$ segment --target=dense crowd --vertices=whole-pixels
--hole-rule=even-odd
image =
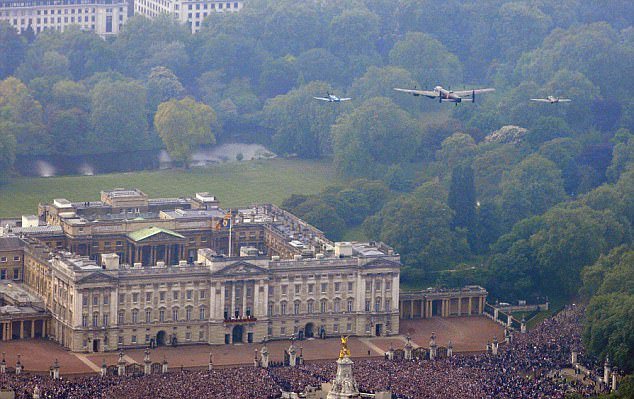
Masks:
[[[597,392],[591,380],[570,382],[560,376],[560,370],[570,366],[571,351],[581,349],[580,321],[584,310],[579,307],[569,307],[526,334],[514,334],[511,344],[501,345],[497,355],[486,353],[475,355],[455,355],[449,358],[432,360],[420,359],[414,361],[377,359],[357,360],[354,365],[354,373],[362,392],[392,391],[394,397],[399,399],[446,398],[520,399],[563,398],[567,392],[575,391],[587,397]],[[154,398],[229,397],[236,399],[271,399],[281,397],[281,391],[302,391],[308,386],[316,386],[332,379],[336,372],[336,363],[332,362],[307,363],[297,367],[273,367],[267,370],[253,367],[240,367],[202,371],[181,371],[137,377],[97,376],[68,380],[53,380],[47,377],[9,374],[0,375],[0,385],[14,388],[18,399],[31,398],[35,386],[40,387],[42,398],[68,399],[93,398],[133,399]]]

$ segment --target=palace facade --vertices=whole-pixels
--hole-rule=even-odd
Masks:
[[[216,197],[201,192],[190,198],[151,199],[139,190],[116,189],[102,192],[99,201],[72,202],[62,198],[40,205],[36,224],[32,217],[2,228],[0,241],[11,240],[6,252],[16,248],[23,261],[13,282],[40,300],[48,318],[37,331],[74,351],[93,352],[132,347],[202,343],[215,344],[261,341],[267,339],[300,338],[346,334],[362,336],[384,336],[398,333],[400,259],[393,249],[382,243],[333,243],[322,232],[291,214],[272,205],[261,205],[243,209],[222,209]]]

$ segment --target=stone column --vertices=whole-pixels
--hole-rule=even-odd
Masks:
[[[615,369],[612,373],[611,391],[613,392],[617,390],[617,373]]]
[[[248,281],[245,280],[243,283],[243,295],[242,312],[242,316],[243,318],[246,317],[247,301],[247,291]]]
[[[424,298],[422,299],[421,300],[421,304],[420,309],[421,315],[421,319],[425,318],[425,308],[426,302]]]
[[[162,365],[161,373],[164,374],[168,372],[168,362],[164,356],[164,359]]]
[[[211,371],[213,368],[213,361],[212,354],[210,351],[209,355],[208,370],[209,371]],[[256,351],[257,353],[257,348]]]
[[[230,318],[234,317],[235,313],[235,288],[236,282],[234,281],[232,281],[231,296],[231,304],[229,313]]]
[[[468,315],[471,316],[472,314],[472,297],[469,297],[468,300]]]
[[[413,319],[414,317],[414,300],[413,298],[410,302],[410,319]]]
[[[480,302],[479,310],[478,314],[482,314],[484,310],[484,297],[481,297],[479,298]]]
[[[578,352],[573,350],[571,354],[571,363],[573,366],[577,364],[578,362],[577,358],[578,358]]]
[[[20,322],[20,339],[23,339],[24,337],[24,322],[22,319]]]
[[[23,368],[23,366],[20,359],[21,359],[21,355],[19,353],[17,356],[17,360],[15,370],[16,375],[22,374],[21,373]]]
[[[31,332],[30,330],[31,339],[35,338],[35,320],[31,320]]]
[[[118,376],[125,376],[125,369],[126,363],[124,359],[123,358],[124,354],[123,351],[120,351],[119,354],[119,358],[117,364],[118,370]]]
[[[260,366],[263,368],[268,368],[269,364],[269,353],[265,343],[260,352],[261,354]]]
[[[107,365],[104,358],[102,361],[101,370],[100,368],[100,373],[101,377],[105,377],[107,374]]]
[[[498,308],[494,308],[494,320],[497,321],[499,316],[499,312]]]
[[[604,363],[604,376],[603,381],[606,385],[609,384],[609,380],[611,369],[611,368],[608,356],[606,359]]]
[[[462,304],[462,297],[460,297],[462,296],[458,297],[458,316],[462,316],[462,307],[461,302]]]
[[[151,373],[151,365],[150,354],[149,349],[146,349],[144,353],[144,375],[150,375]]]
[[[51,368],[51,374],[52,378],[56,380],[60,378],[60,369],[58,361],[58,359],[55,359],[53,366]]]

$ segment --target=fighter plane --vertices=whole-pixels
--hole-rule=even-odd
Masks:
[[[571,99],[561,98],[553,96],[549,96],[546,98],[542,98],[530,99],[530,101],[539,102],[543,102],[552,104],[562,102],[569,102],[573,101]]]
[[[339,102],[348,101],[352,99],[350,98],[340,98],[328,92],[327,93],[326,97],[312,97],[315,99],[323,101],[332,102]]]
[[[426,90],[410,89],[394,88],[394,90],[411,94],[414,96],[424,96],[430,98],[439,98],[439,103],[446,102],[451,102],[455,103],[466,102],[475,102],[476,95],[479,94],[496,91],[494,88],[473,89],[469,90],[455,91],[445,89],[441,86],[437,86],[432,90]]]

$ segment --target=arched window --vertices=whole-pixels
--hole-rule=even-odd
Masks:
[[[175,307],[172,310],[172,321],[177,322],[179,318],[179,308]]]
[[[145,322],[147,323],[151,323],[152,321],[152,310],[150,309],[146,309],[145,312]]]
[[[347,312],[353,312],[354,310],[354,302],[353,298],[349,298],[347,301]]]
[[[322,313],[326,313],[327,311],[327,301],[328,300],[324,299],[320,301],[320,312]]]
[[[132,322],[133,324],[137,324],[138,322],[138,311],[137,309],[133,309],[131,315],[132,313]]]
[[[165,309],[163,308],[162,307],[159,311],[159,321],[161,322],[165,322]]]
[[[280,304],[280,314],[282,315],[286,315],[287,306],[287,302],[283,301]]]
[[[294,302],[293,313],[294,315],[298,315],[300,312],[300,301],[296,301]]]
[[[186,319],[187,321],[191,321],[192,311],[192,307],[187,307],[186,310]]]
[[[201,321],[206,319],[206,308],[203,306],[201,306],[199,310],[199,318]]]
[[[125,317],[125,313],[124,311],[120,311],[118,314],[118,319],[117,321],[119,325],[125,324],[124,323]]]
[[[337,298],[337,299],[334,300],[333,305],[334,310],[333,308],[334,313],[338,313],[342,310],[340,309],[341,301],[341,300]]]
[[[309,300],[307,303],[307,313],[311,314],[314,313],[314,302],[313,300]]]

